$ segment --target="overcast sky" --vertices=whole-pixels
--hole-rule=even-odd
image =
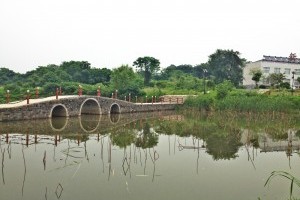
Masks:
[[[122,64],[132,65],[133,61],[142,56],[151,56],[161,60],[161,67],[166,67],[172,64],[190,64],[194,65],[207,62],[208,56],[218,49],[232,49],[241,53],[242,57],[250,61],[255,61],[261,59],[263,55],[288,56],[291,52],[296,53],[300,57],[300,0],[182,0],[62,0],[0,0],[0,67],[6,67],[15,71],[23,73],[41,66],[45,66],[49,64],[59,64],[63,61],[73,60],[90,62],[93,67],[117,68]]]

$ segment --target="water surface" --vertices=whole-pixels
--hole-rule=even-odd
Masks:
[[[28,121],[0,123],[1,153],[0,159],[1,163],[0,188],[1,200],[21,199],[25,200],[40,199],[132,199],[174,199],[255,199],[259,197],[263,199],[288,199],[290,182],[282,177],[274,178],[269,187],[264,187],[266,180],[273,170],[284,170],[300,178],[300,162],[299,155],[300,141],[298,135],[300,129],[295,119],[283,120],[281,116],[269,120],[253,119],[232,116],[212,115],[183,115],[172,112],[127,115],[97,116],[83,116],[79,118]],[[299,196],[299,189],[294,187],[294,196]]]

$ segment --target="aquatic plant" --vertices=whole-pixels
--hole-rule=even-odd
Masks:
[[[273,171],[269,177],[268,178],[264,186],[269,185],[270,183],[273,178],[278,176],[283,177],[291,181],[290,188],[290,199],[296,199],[292,196],[293,192],[294,184],[296,184],[299,188],[300,186],[300,180],[295,177],[289,173],[284,171]]]

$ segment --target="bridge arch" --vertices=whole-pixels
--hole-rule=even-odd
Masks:
[[[121,113],[119,104],[115,103],[114,103],[110,106],[110,110],[109,113],[112,114],[120,114]]]
[[[89,98],[85,100],[84,100],[81,105],[80,108],[78,116],[79,114],[79,116],[83,114],[96,115],[101,115],[101,108],[99,102],[94,98]]]
[[[69,114],[67,109],[65,105],[61,104],[56,104],[52,106],[49,116],[49,118],[56,117],[69,117]]]

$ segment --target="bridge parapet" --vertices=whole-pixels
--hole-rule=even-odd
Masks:
[[[104,97],[94,96],[60,96],[57,100],[55,97],[56,96],[43,99],[38,99],[28,104],[25,102],[20,102],[16,104],[8,104],[0,106],[0,121],[26,120],[31,119],[38,119],[56,117],[60,117],[64,116],[66,117],[79,116],[83,114],[92,114],[96,115],[118,113],[144,112],[151,111],[170,110],[174,110],[177,104],[178,103],[173,103],[169,104],[165,103],[134,103],[126,101]]]

